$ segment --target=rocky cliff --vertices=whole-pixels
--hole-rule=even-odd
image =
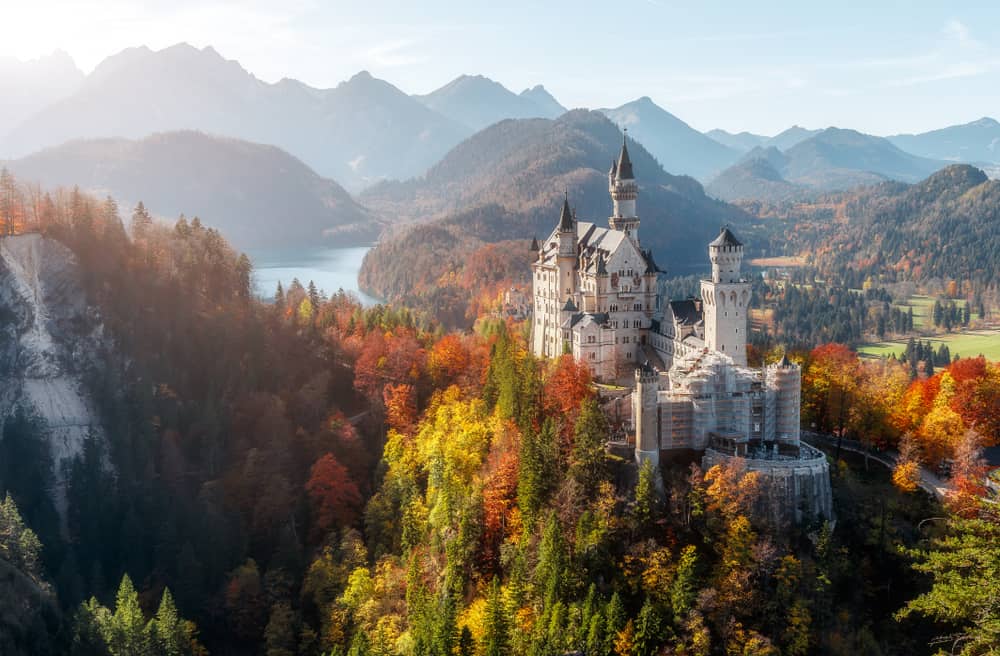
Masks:
[[[101,439],[102,434],[93,403],[82,383],[84,372],[95,365],[94,359],[104,338],[99,315],[86,302],[79,271],[73,254],[58,241],[34,233],[0,238],[0,429],[19,411],[38,420],[44,431],[52,458],[54,478],[50,494],[64,524],[66,517],[66,476],[62,464],[81,452],[85,438],[92,432]]]

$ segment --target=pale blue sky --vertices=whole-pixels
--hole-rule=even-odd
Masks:
[[[316,0],[75,0],[5,0],[0,30],[0,56],[33,57],[61,47],[87,72],[107,55],[136,44],[160,48],[183,40],[200,47],[210,45],[266,81],[292,76],[317,87],[333,86],[364,68],[411,93],[426,93],[462,73],[482,73],[517,91],[541,82],[566,106],[616,106],[645,94],[698,129],[718,127],[772,134],[794,123],[814,128],[837,125],[879,134],[930,129],[1000,113],[1000,2],[936,3],[690,2],[659,0],[448,2],[437,0],[323,2]]]

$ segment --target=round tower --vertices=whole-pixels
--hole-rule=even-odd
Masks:
[[[746,366],[747,320],[752,286],[741,278],[743,245],[726,226],[709,245],[709,256],[712,267],[711,279],[702,281],[701,290],[704,312],[705,343],[708,348],[728,356],[739,366]]]
[[[641,465],[644,460],[651,460],[655,466],[659,464],[659,439],[657,418],[658,408],[659,374],[647,363],[635,370],[635,379],[636,385],[633,394],[633,400],[635,423],[635,455],[637,463]]]
[[[621,152],[617,162],[612,164],[612,168],[609,172],[609,190],[613,203],[613,213],[609,220],[609,226],[614,230],[624,231],[635,243],[639,243],[638,231],[639,227],[639,220],[636,210],[636,204],[638,189],[634,176],[633,169],[624,135]]]

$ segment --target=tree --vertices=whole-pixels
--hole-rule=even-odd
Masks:
[[[14,501],[10,494],[6,494],[4,499],[0,504],[0,556],[22,571],[36,580],[40,578],[39,559],[41,548],[41,543],[35,533],[25,525]]]
[[[483,656],[507,656],[511,655],[509,629],[506,609],[503,602],[499,579],[494,577],[490,586],[486,604],[483,643]]]
[[[688,545],[682,550],[670,591],[670,600],[676,625],[681,625],[688,613],[693,607],[698,588],[697,583],[698,557],[695,545]]]
[[[297,643],[296,617],[288,601],[281,601],[272,606],[268,622],[264,632],[264,637],[266,648],[266,656],[295,656]]]
[[[540,511],[556,483],[558,467],[558,451],[556,431],[554,423],[551,419],[546,419],[540,430],[528,427],[522,436],[519,454],[518,495],[518,504],[523,516],[525,528],[530,529],[534,524]]]
[[[635,497],[632,510],[632,515],[635,531],[642,533],[648,532],[659,516],[660,499],[657,482],[659,471],[654,466],[651,460],[645,459],[639,467],[638,482],[635,489]]]
[[[102,634],[111,656],[140,656],[146,654],[149,648],[150,634],[138,600],[138,595],[127,573],[123,577],[116,596],[115,610],[103,628]]]
[[[647,598],[640,611],[635,623],[634,643],[633,656],[652,656],[657,652],[667,636],[666,630],[661,611],[653,601]]]
[[[574,429],[574,441],[570,458],[569,475],[580,485],[588,499],[592,497],[599,483],[606,476],[606,461],[605,444],[608,434],[607,422],[599,405],[593,398],[584,398]]]
[[[362,500],[360,492],[344,466],[340,464],[332,454],[327,453],[316,461],[311,468],[310,477],[305,487],[311,502],[314,535],[317,539],[326,534],[332,527],[349,525],[355,520],[361,508]]]
[[[995,653],[1000,641],[1000,564],[1000,518],[995,507],[982,501],[977,517],[968,518],[951,514],[942,533],[932,538],[929,548],[908,551],[914,562],[914,569],[931,577],[932,585],[930,590],[911,601],[897,615],[898,619],[918,614],[957,628],[951,634],[939,637],[937,643],[947,645],[948,653],[975,656]]]

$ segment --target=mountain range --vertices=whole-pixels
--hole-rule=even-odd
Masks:
[[[461,209],[469,199],[464,189],[439,189],[439,178],[461,152],[463,161],[500,161],[468,153],[505,130],[514,130],[525,153],[532,139],[551,139],[551,132],[532,133],[524,124],[489,131],[509,120],[554,119],[564,114],[565,107],[541,85],[516,93],[481,75],[463,75],[429,94],[412,96],[364,71],[331,89],[318,89],[289,78],[267,84],[210,47],[198,49],[183,43],[159,51],[133,47],[106,59],[85,77],[63,52],[28,64],[0,59],[0,135],[0,157],[21,157],[77,139],[142,140],[154,133],[189,130],[278,147],[305,167],[292,167],[307,177],[302,186],[312,188],[312,175],[357,193],[374,185],[382,190],[363,199],[375,206],[392,205],[393,218],[426,218]],[[645,96],[602,113],[645,147],[666,173],[707,181],[710,194],[723,199],[786,199],[890,179],[913,182],[951,160],[971,161],[992,171],[1000,159],[1000,124],[989,118],[915,135],[897,135],[884,139],[848,130],[809,130],[796,125],[773,137],[713,130],[704,135]],[[389,203],[382,194],[410,188],[449,194],[450,201],[423,198],[408,206]],[[412,181],[380,187],[379,181]],[[208,141],[202,147],[212,148],[226,141]],[[101,159],[118,151],[100,150]],[[612,153],[604,152],[605,167]],[[558,187],[565,181],[548,181]]]
[[[156,134],[137,141],[117,138],[72,141],[6,164],[21,181],[39,183],[44,188],[78,185],[89,191],[110,195],[118,200],[126,217],[134,204],[141,200],[153,214],[173,221],[183,212],[190,218],[197,216],[207,225],[218,229],[236,246],[242,249],[313,244],[325,239],[339,243],[372,243],[384,226],[334,181],[322,178],[297,159],[277,148],[190,131]]]
[[[903,151],[886,139],[839,128],[828,128],[783,151],[774,146],[766,148],[759,146],[745,154],[738,163],[724,171],[709,183],[707,190],[715,197],[727,200],[759,199],[777,201],[803,197],[811,193],[846,189],[891,179],[906,182],[916,182],[945,166],[946,162],[917,156]]]
[[[413,97],[429,108],[475,132],[506,118],[555,118],[567,110],[540,85],[516,95],[500,84],[481,75],[463,75],[427,95],[419,95]]]
[[[156,132],[191,129],[280,147],[306,162],[320,174],[335,179],[354,190],[384,177],[403,178],[418,174],[438,160],[449,148],[471,133],[470,129],[433,111],[390,84],[362,72],[333,89],[319,90],[288,78],[271,85],[257,79],[236,62],[225,59],[211,48],[199,49],[181,44],[155,52],[144,47],[128,49],[103,61],[74,93],[37,113],[8,132],[0,144],[0,153],[13,158],[72,139],[112,137],[139,139]]]
[[[657,105],[647,96],[613,109],[599,110],[619,127],[628,129],[630,135],[645,146],[664,169],[673,173],[689,175],[700,180],[707,180],[734,162],[741,155],[739,150],[723,145],[691,127],[683,121]]]

